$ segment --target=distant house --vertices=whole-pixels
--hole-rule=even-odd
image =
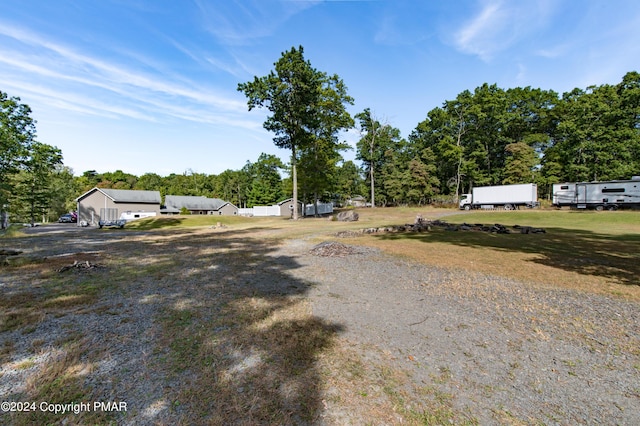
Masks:
[[[363,196],[358,195],[351,198],[346,201],[346,205],[348,206],[359,207],[364,207],[368,204]]]
[[[83,194],[75,200],[77,204],[78,218],[78,225],[84,223],[97,226],[100,220],[106,220],[115,218],[119,218],[124,215],[129,218],[135,218],[136,213],[145,213],[145,217],[153,214],[160,215],[160,209],[161,197],[159,191],[127,190],[100,188],[95,187]]]
[[[164,206],[161,211],[162,214],[179,214],[184,209],[188,210],[191,214],[200,215],[238,215],[238,208],[233,204],[217,198],[209,198],[202,196],[188,196],[166,195]]]

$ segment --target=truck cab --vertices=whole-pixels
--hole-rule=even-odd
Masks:
[[[460,196],[459,207],[460,209],[469,210],[473,207],[471,206],[472,198],[472,194],[463,194]]]

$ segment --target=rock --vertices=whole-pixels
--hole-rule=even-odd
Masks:
[[[337,214],[336,219],[338,221],[343,221],[347,222],[354,221],[358,221],[359,217],[358,213],[352,210],[346,210],[348,211],[344,211]]]
[[[14,256],[18,255],[22,253],[22,251],[16,250],[0,249],[0,256]]]

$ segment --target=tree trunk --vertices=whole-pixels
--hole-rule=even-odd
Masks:
[[[296,155],[295,147],[292,147],[292,157],[291,161],[292,167],[293,192],[293,220],[298,220],[299,217],[298,212],[298,197],[297,178]]]
[[[371,191],[371,208],[374,208],[375,206],[374,174],[374,170],[373,151],[375,140],[375,132],[372,136],[372,140],[371,144],[370,153],[371,158],[370,163],[370,171]]]

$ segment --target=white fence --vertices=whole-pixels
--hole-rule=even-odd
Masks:
[[[279,205],[275,205],[271,206],[255,206],[252,208],[238,208],[238,215],[243,216],[253,216],[257,217],[276,216],[281,216],[281,209]],[[318,203],[318,214],[321,215],[329,214],[333,213],[333,203]],[[314,204],[305,204],[304,215],[307,216],[315,216],[315,208]]]
[[[256,216],[260,217],[273,216],[280,216],[280,208],[277,204],[272,206],[255,206],[252,208],[238,208],[238,215],[245,216]]]

